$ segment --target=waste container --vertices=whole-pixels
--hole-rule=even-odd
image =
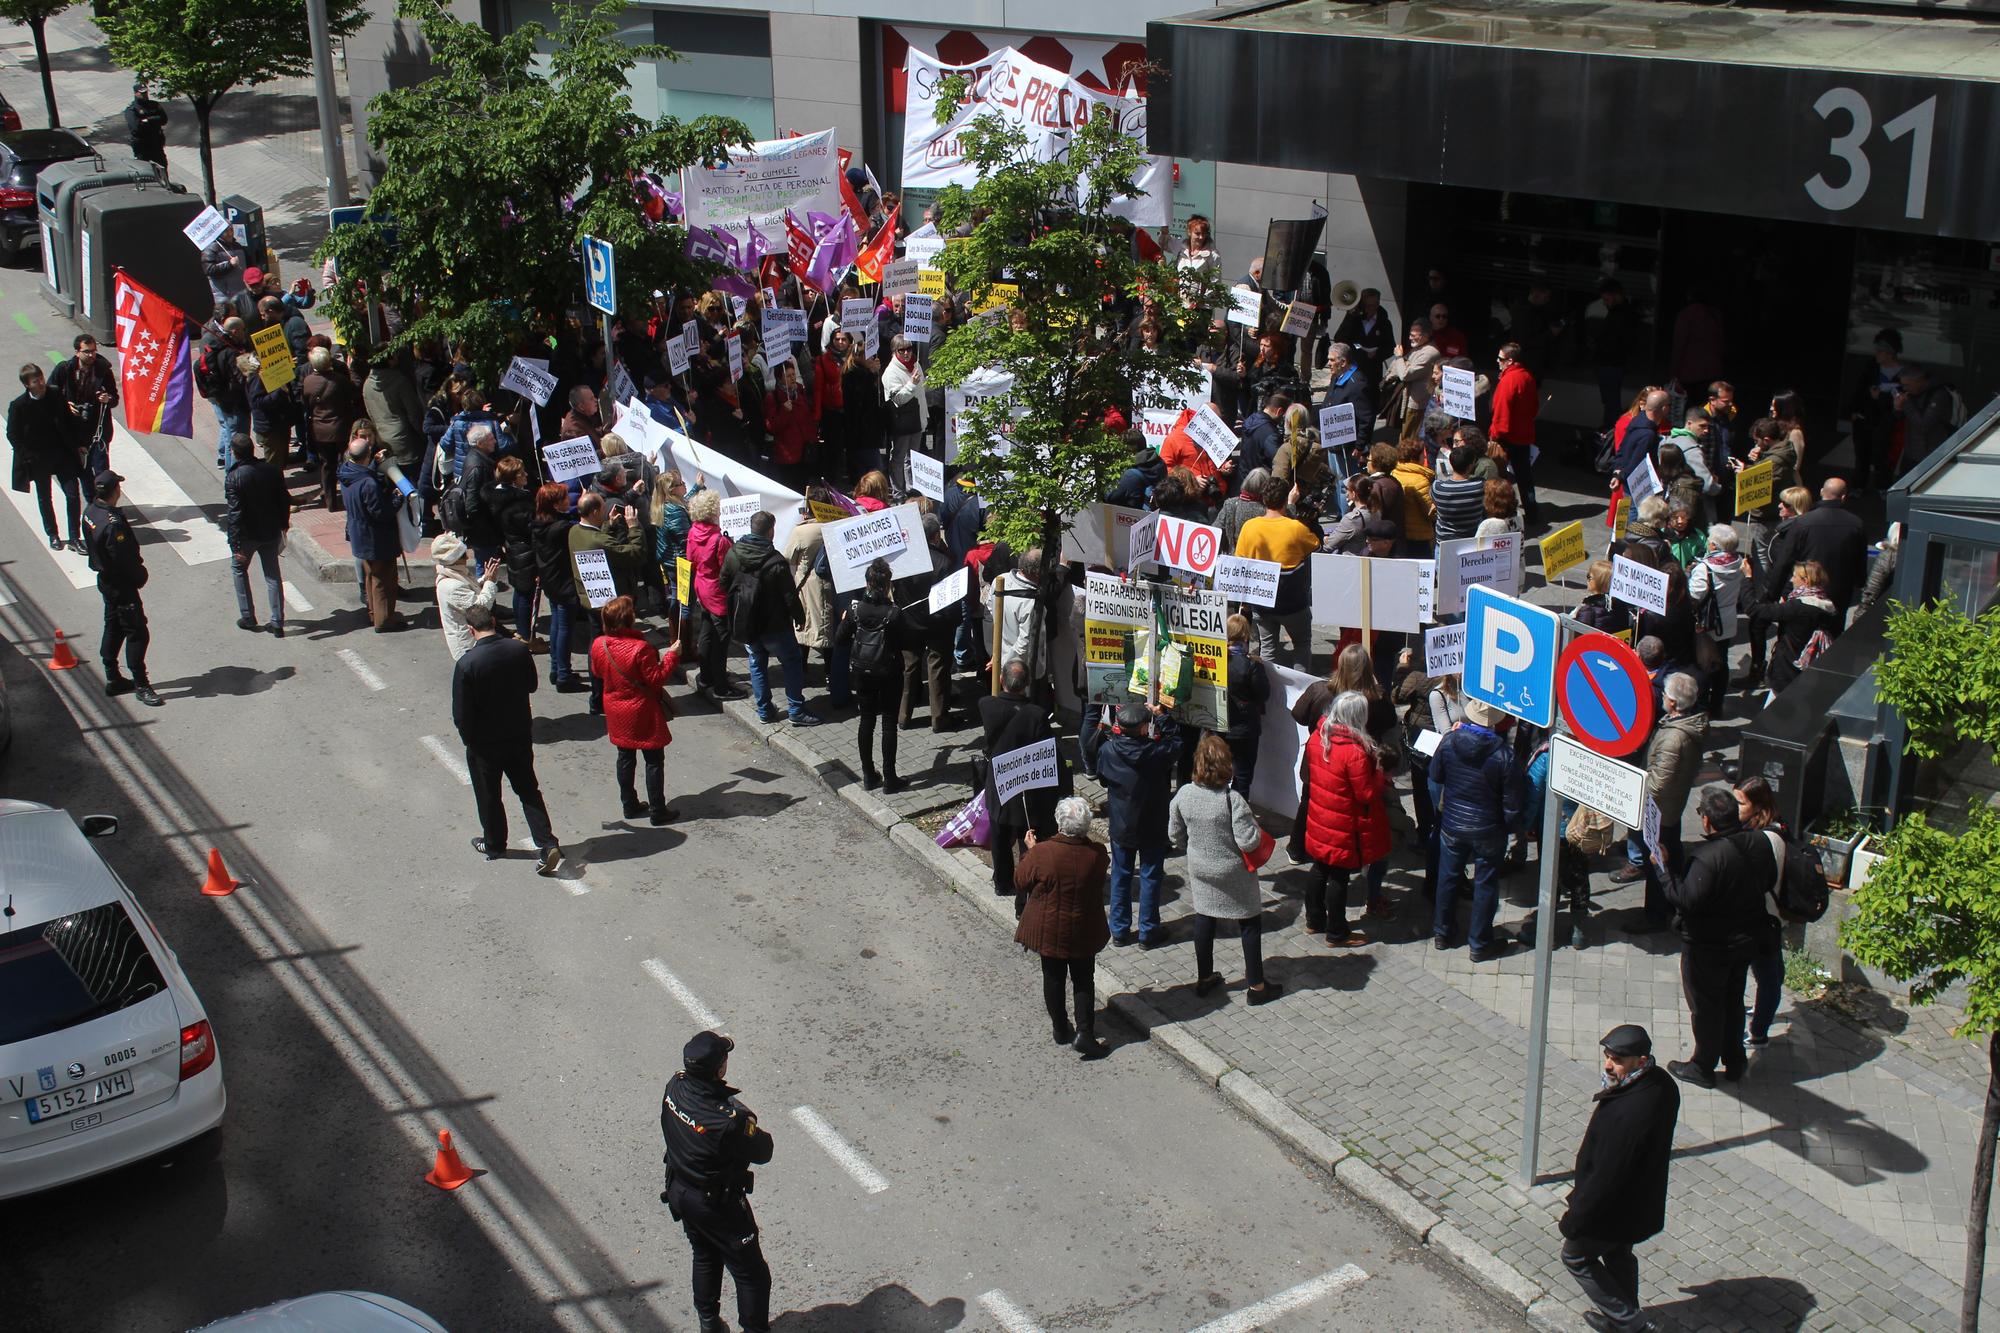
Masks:
[[[114,154],[53,163],[39,174],[36,185],[42,268],[41,295],[66,317],[74,318],[77,304],[77,200],[88,193],[122,185],[157,184],[164,189],[180,189],[162,182],[157,165],[137,158]]]
[[[200,197],[139,185],[127,185],[92,192],[81,197],[78,209],[78,277],[76,322],[108,347],[115,340],[114,274],[121,266],[138,282],[181,310],[198,326],[214,306],[198,251],[180,232],[205,207]]]
[[[242,195],[230,195],[222,198],[217,207],[230,224],[236,242],[243,252],[246,267],[257,267],[268,270],[273,267],[268,245],[262,206]]]

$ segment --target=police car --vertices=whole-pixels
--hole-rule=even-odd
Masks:
[[[138,902],[85,839],[115,833],[118,821],[109,816],[86,816],[81,829],[68,813],[30,802],[0,799],[0,1199],[31,1193],[138,1161],[194,1138],[220,1124],[226,1101],[215,1032],[179,964]]]

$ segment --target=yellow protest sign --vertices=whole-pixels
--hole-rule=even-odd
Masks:
[[[253,348],[261,360],[269,360],[279,354],[289,355],[289,348],[282,326],[271,326],[252,333],[251,340]]]
[[[822,523],[837,523],[851,517],[846,511],[835,505],[819,501],[807,501],[814,521]]]
[[[993,283],[982,301],[972,307],[973,313],[982,313],[1010,305],[1019,298],[1020,292],[1017,283]]]
[[[260,379],[266,391],[272,391],[296,379],[296,369],[282,326],[273,326],[253,332],[251,342],[260,363]]]
[[[1626,629],[1614,632],[1610,637],[1616,638],[1629,644],[1632,640],[1633,634],[1633,629],[1629,627]]]
[[[1568,570],[1585,563],[1588,558],[1582,521],[1577,520],[1552,531],[1540,539],[1545,578],[1552,581]]]
[[[676,599],[685,611],[692,599],[692,585],[693,569],[692,562],[684,557],[675,557],[675,568]]]
[[[1740,514],[1768,505],[1771,501],[1774,483],[1774,460],[1768,459],[1742,469],[1736,475],[1735,513]]]
[[[1620,497],[1617,502],[1614,525],[1614,538],[1621,540],[1626,536],[1627,529],[1633,503],[1629,497]]]
[[[919,267],[917,294],[940,298],[946,295],[945,276],[941,270]]]

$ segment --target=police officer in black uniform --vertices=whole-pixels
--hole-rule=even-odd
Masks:
[[[736,1285],[738,1314],[744,1333],[768,1333],[771,1274],[760,1247],[757,1224],[747,1197],[753,1186],[751,1166],[771,1161],[775,1143],[723,1080],[733,1040],[712,1031],[702,1031],[683,1047],[683,1070],[669,1079],[664,1091],[661,1118],[665,1147],[665,1188],[661,1196],[674,1219],[681,1222],[693,1249],[693,1294],[701,1333],[730,1333],[720,1314],[722,1268],[726,1266]]]
[[[118,508],[123,477],[108,470],[97,475],[93,488],[93,500],[83,515],[86,548],[104,605],[104,626],[100,649],[108,696],[130,693],[142,704],[157,708],[163,702],[150,685],[145,658],[151,636],[140,594],[149,576],[131,525]],[[117,659],[122,644],[130,679],[119,673]]]

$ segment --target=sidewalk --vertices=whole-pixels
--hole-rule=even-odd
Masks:
[[[1234,946],[1218,945],[1220,969],[1238,980],[1226,991],[1196,999],[1191,945],[1178,861],[1170,863],[1164,912],[1175,943],[1154,952],[1111,948],[1100,959],[1100,995],[1267,1127],[1551,1328],[1580,1329],[1584,1302],[1559,1262],[1556,1224],[1598,1077],[1597,1039],[1620,1021],[1645,1024],[1662,1061],[1683,1056],[1692,1044],[1678,977],[1678,937],[1639,933],[1641,890],[1598,879],[1586,950],[1557,949],[1539,1183],[1527,1190],[1517,1184],[1533,953],[1520,948],[1499,962],[1474,966],[1464,950],[1433,951],[1420,860],[1403,841],[1401,819],[1388,887],[1398,918],[1366,925],[1370,946],[1336,953],[1301,931],[1299,896],[1309,872],[1278,855],[1266,876],[1266,964],[1287,994],[1256,1012],[1244,1005]],[[1939,1329],[1956,1326],[1968,1182],[1986,1074],[1980,1048],[1949,1036],[1953,1015],[1864,992],[1806,1004],[1788,995],[1772,1039],[1742,1084],[1707,1091],[1685,1085],[1666,1232],[1640,1249],[1644,1295],[1664,1327],[1688,1329]],[[983,853],[938,851],[930,836],[967,798],[979,729],[901,731],[898,770],[917,785],[890,798],[860,791],[852,717],[805,731],[757,723],[747,701],[727,710],[804,764],[1011,932],[1011,904],[992,895]],[[1534,904],[1533,865],[1505,881],[1501,924],[1517,928]],[[1705,782],[1718,780],[1714,758],[1734,746],[1728,724],[1712,733]],[[1987,1275],[1987,1317],[2000,1317],[2000,1264]],[[1585,524],[1594,551],[1605,544],[1601,524]],[[1556,491],[1555,504],[1586,504],[1590,497]],[[961,704],[986,683],[958,681]],[[1101,790],[1078,774],[1078,792],[1097,800]]]

